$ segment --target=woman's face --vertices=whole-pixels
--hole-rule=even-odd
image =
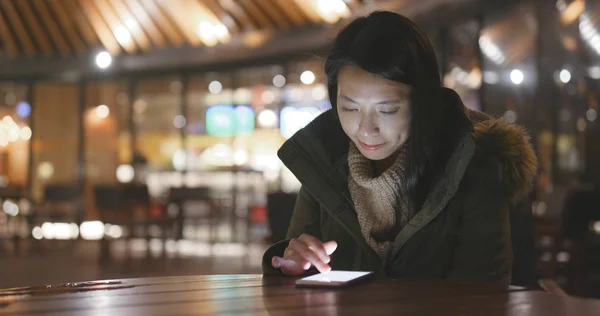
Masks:
[[[396,154],[409,137],[411,118],[410,96],[411,88],[406,85],[377,76],[355,66],[345,66],[339,71],[338,79],[337,109],[343,130],[366,158],[377,161],[392,157]]]

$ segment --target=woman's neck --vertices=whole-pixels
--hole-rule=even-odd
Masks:
[[[375,177],[377,177],[384,173],[386,171],[393,165],[397,158],[398,154],[395,154],[381,160],[376,160],[372,161],[373,163],[374,173]]]

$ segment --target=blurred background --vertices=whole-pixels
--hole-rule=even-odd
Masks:
[[[0,0],[0,288],[96,279],[193,274],[259,273],[262,253],[270,243],[284,238],[299,183],[277,158],[276,151],[286,139],[330,107],[321,63],[337,32],[354,17],[379,9],[395,11],[414,19],[427,32],[438,53],[444,85],[458,91],[467,106],[527,127],[541,162],[535,191],[511,210],[516,280],[555,279],[569,294],[600,297],[600,123],[598,118],[600,90],[600,1],[594,0],[205,0]]]

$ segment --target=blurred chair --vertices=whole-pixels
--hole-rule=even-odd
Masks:
[[[4,201],[9,200],[17,204],[23,199],[27,197],[26,189],[21,186],[15,185],[8,185],[10,186],[0,187],[0,207],[2,208],[0,211],[0,217],[4,216],[6,219],[5,227],[0,232],[0,238],[0,242],[7,241],[12,241],[14,251],[18,253],[20,237],[19,230],[15,227],[19,227],[22,222],[26,222],[28,225],[27,229],[30,231],[30,217],[24,212],[16,208],[17,214],[9,214],[12,210],[4,210]],[[5,214],[1,214],[3,210]],[[9,229],[11,226],[13,229]]]
[[[134,231],[133,220],[133,213],[126,203],[126,197],[124,187],[117,185],[98,185],[93,188],[94,206],[99,213],[101,221],[105,224],[118,225],[126,227],[128,233],[126,237],[128,241]],[[105,234],[100,243],[100,261],[107,261],[110,257],[110,237]],[[126,247],[128,252],[129,247]]]
[[[158,226],[161,232],[161,237],[163,241],[163,255],[165,254],[166,242],[168,235],[173,232],[172,225],[172,220],[164,216],[160,217],[152,216],[151,211],[152,206],[149,191],[147,186],[142,184],[120,185],[99,185],[94,188],[94,203],[96,208],[100,213],[101,219],[104,223],[123,226],[127,228],[128,233],[126,239],[129,240],[135,236],[138,228],[142,228],[144,232],[142,237],[149,241],[152,237],[151,227]],[[105,259],[109,257],[109,237],[104,237],[102,245],[101,258]]]
[[[513,264],[511,285],[530,286],[535,285],[537,280],[536,265],[536,257],[534,227],[534,221],[532,211],[532,199],[526,198],[510,206],[510,214],[511,238],[513,252]]]
[[[168,237],[174,238],[175,232],[174,223],[175,225],[175,219],[169,216],[163,206],[153,204],[147,184],[130,184],[125,187],[125,193],[127,205],[133,211],[134,225],[137,226],[143,226],[146,240],[150,240],[153,236],[152,227],[154,226],[159,227],[161,234],[161,238],[163,242],[163,255],[166,254],[166,242]],[[153,210],[157,210],[158,208],[161,212],[153,213]]]
[[[35,222],[40,223],[44,221],[53,222],[73,222],[79,224],[82,220],[82,214],[83,192],[81,188],[78,184],[65,183],[47,184],[44,190],[43,201],[35,207]]]
[[[270,242],[274,243],[285,239],[291,220],[297,196],[297,193],[274,192],[267,195],[268,222],[271,233],[271,238]]]
[[[571,282],[569,288],[570,292],[575,295],[588,296],[600,296],[600,185],[589,187],[582,187],[572,190],[569,195],[564,204],[564,209],[562,213],[562,232],[566,241],[571,245],[571,256],[567,273]]]
[[[178,211],[176,218],[176,231],[175,238],[178,240],[183,239],[183,229],[186,219],[203,219],[208,220],[209,226],[209,243],[214,244],[220,218],[223,214],[222,209],[223,204],[220,202],[224,199],[207,187],[178,187],[170,189],[168,198],[169,204],[176,204]],[[193,217],[187,216],[185,206],[186,202],[200,202],[204,204],[208,207],[208,212],[200,216]]]

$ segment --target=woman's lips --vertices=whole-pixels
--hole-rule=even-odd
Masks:
[[[359,141],[359,142],[361,146],[362,147],[367,150],[375,150],[380,148],[385,144],[370,145],[366,144],[361,141]]]

